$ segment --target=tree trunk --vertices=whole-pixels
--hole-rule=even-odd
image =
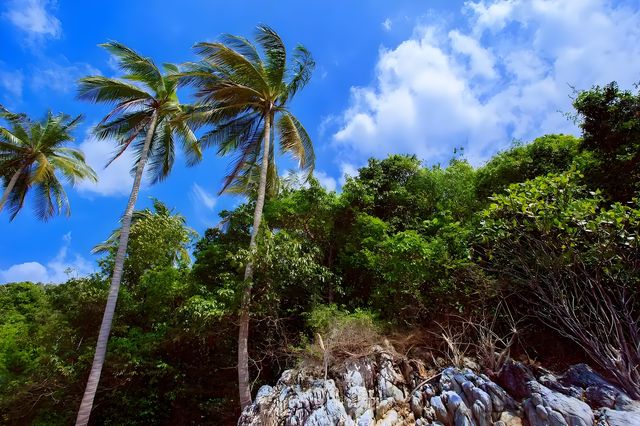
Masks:
[[[249,322],[253,272],[253,265],[250,259],[245,268],[244,281],[245,288],[243,294],[241,303],[239,319],[240,323],[239,327],[238,348],[238,381],[241,410],[251,403],[251,394],[249,382],[248,347]],[[252,254],[257,244],[256,239],[261,221],[266,192],[267,174],[270,149],[271,127],[272,114],[268,113],[265,118],[265,122],[263,150],[263,155],[258,192],[254,214],[253,228],[252,228],[250,244],[250,251]]]
[[[133,212],[138,195],[145,165],[157,123],[157,112],[154,112],[146,135],[144,144],[136,170],[132,189],[126,209],[122,219],[121,230],[112,278],[108,297],[100,329],[92,366],[76,421],[76,426],[87,425],[89,419],[106,354],[107,346],[121,281]]]
[[[7,200],[9,195],[13,189],[19,177],[21,172],[23,171],[24,167],[20,167],[14,174],[10,180],[4,192],[1,200],[0,201],[0,211],[1,213]]]

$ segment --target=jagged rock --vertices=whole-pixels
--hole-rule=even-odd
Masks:
[[[517,399],[521,399],[529,396],[530,392],[527,383],[532,380],[535,381],[535,378],[530,369],[523,364],[509,360],[507,360],[501,369],[498,375],[498,383],[512,396]]]
[[[400,387],[405,384],[404,376],[394,369],[393,359],[390,354],[384,353],[380,354],[378,381],[378,394],[381,399],[392,398],[398,402],[402,402],[405,398],[404,393]]]
[[[527,382],[527,384],[531,397],[524,401],[524,406],[527,418],[531,426],[563,425],[574,426],[591,426],[594,422],[594,414],[590,407],[585,403],[580,400],[552,390],[534,380]]]
[[[349,360],[330,371],[330,380],[316,379],[306,371],[285,370],[275,387],[264,386],[259,390],[254,403],[244,410],[239,420],[238,425],[292,425],[397,426],[401,425],[436,426],[521,426],[525,423],[531,426],[592,426],[623,426],[640,425],[640,404],[629,399],[626,394],[584,365],[574,366],[562,375],[557,375],[539,368],[530,369],[525,364],[508,361],[497,376],[499,384],[470,369],[447,368],[429,379],[423,364],[416,360],[405,360],[382,348],[377,348],[372,356]]]
[[[356,370],[351,370],[346,373],[344,386],[345,406],[347,413],[353,418],[361,417],[366,411],[371,409],[369,402],[368,392],[362,376],[360,372]]]
[[[296,426],[355,425],[354,421],[347,414],[333,380],[314,380],[304,384],[306,389],[301,388],[303,383],[295,383],[294,373],[290,370],[285,372],[276,387],[263,386],[258,392],[255,402],[244,410],[237,424],[248,425],[270,425],[283,424],[289,426]]]
[[[577,386],[585,389],[584,396],[589,405],[594,408],[614,408],[620,410],[634,410],[638,409],[637,405],[622,389],[608,381],[585,364],[578,364],[572,366],[564,373],[560,379],[562,383],[569,385]]]
[[[599,411],[599,417],[597,425],[600,426],[636,426],[640,425],[640,411],[637,410],[629,411],[616,410],[605,408]]]

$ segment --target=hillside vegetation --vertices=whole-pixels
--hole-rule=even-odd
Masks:
[[[249,356],[253,387],[275,380],[285,368],[313,357],[317,334],[347,351],[358,351],[358,346],[344,348],[360,336],[363,343],[383,337],[418,336],[403,348],[408,351],[428,348],[435,357],[451,357],[464,350],[453,338],[468,320],[507,339],[495,349],[510,349],[510,354],[552,364],[575,359],[588,361],[632,396],[640,399],[640,334],[637,298],[640,284],[640,95],[621,90],[614,84],[576,94],[575,117],[583,132],[580,138],[559,134],[542,136],[529,143],[517,143],[476,169],[460,156],[445,165],[426,166],[415,156],[396,155],[371,160],[336,193],[325,190],[314,178],[305,183],[285,179],[267,200],[255,251],[248,251],[255,202],[249,201],[221,214],[221,224],[197,238],[179,214],[157,200],[153,209],[134,213],[116,314],[106,360],[92,415],[94,424],[233,424],[239,415],[237,388],[237,331],[246,263],[253,262],[253,280]],[[0,424],[68,424],[73,421],[90,367],[117,250],[116,236],[99,246],[101,272],[58,285],[16,283],[0,286]],[[468,348],[488,368],[495,368],[494,351],[482,352],[476,343]],[[338,334],[331,334],[337,323],[342,325]]]

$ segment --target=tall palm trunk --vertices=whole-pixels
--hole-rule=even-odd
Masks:
[[[109,293],[100,329],[92,366],[76,421],[76,426],[84,426],[88,423],[106,354],[107,346],[121,281],[133,212],[138,195],[145,165],[149,152],[150,145],[154,135],[157,123],[157,112],[154,111],[136,170],[132,189],[126,209],[122,219],[121,231]]]
[[[0,211],[1,213],[7,200],[9,195],[13,189],[18,179],[24,168],[25,167],[20,167],[14,174],[10,180],[4,192],[1,200],[0,201]]]
[[[245,268],[244,281],[245,287],[242,298],[240,312],[240,319],[238,345],[238,379],[240,404],[242,409],[251,403],[251,394],[249,382],[248,347],[249,322],[253,272],[253,264],[250,259]],[[272,113],[268,112],[265,119],[263,154],[258,192],[254,214],[253,228],[252,228],[250,244],[250,252],[253,253],[257,243],[256,239],[261,221],[266,191],[267,176],[270,145]]]

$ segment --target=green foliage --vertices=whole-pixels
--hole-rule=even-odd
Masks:
[[[312,310],[305,314],[308,327],[315,333],[325,334],[333,327],[341,327],[349,324],[353,324],[359,326],[376,330],[380,328],[376,314],[370,311],[363,309],[356,309],[352,312],[345,309],[341,308],[334,304],[327,305],[317,305]]]
[[[78,379],[73,348],[78,344],[78,337],[63,315],[52,306],[49,295],[53,287],[47,287],[30,283],[16,283],[0,286],[0,422],[5,423],[21,422],[28,423],[30,417],[35,425],[40,421],[46,424],[46,418],[53,419],[63,423],[70,420],[62,408],[64,404],[69,402],[65,388]]]
[[[255,269],[254,282],[254,295],[260,302],[257,310],[264,309],[268,312],[274,312],[279,316],[299,315],[321,300],[326,287],[334,287],[338,279],[330,270],[319,263],[320,250],[313,245],[285,231],[280,231],[275,233],[265,232],[253,259]]]
[[[446,167],[423,168],[415,157],[395,155],[381,161],[370,160],[368,166],[362,169],[357,177],[349,179],[340,198],[336,221],[339,225],[340,234],[339,245],[336,249],[339,267],[347,284],[345,302],[355,307],[363,304],[375,309],[387,318],[398,318],[397,311],[411,310],[405,317],[420,318],[438,308],[432,301],[434,297],[454,299],[459,295],[456,286],[452,285],[453,276],[466,266],[469,255],[467,241],[474,212],[479,204],[475,198],[475,171],[464,161],[454,160]]]
[[[639,194],[640,186],[640,91],[635,96],[632,92],[620,90],[615,82],[603,87],[596,86],[590,90],[579,93],[574,103],[583,133],[581,147],[585,151],[592,153],[595,160],[585,172],[588,183],[593,188],[601,188],[607,198],[613,201],[627,202]]]
[[[510,149],[496,155],[483,167],[478,170],[477,183],[477,188],[479,199],[485,199],[495,193],[501,193],[512,183],[522,182],[552,173],[561,173],[569,169],[579,155],[579,148],[580,140],[572,136],[559,134],[560,135],[546,135],[536,139],[528,145],[519,143]]]
[[[125,282],[130,283],[138,282],[145,272],[157,268],[166,268],[174,266],[180,268],[187,267],[191,261],[188,250],[193,239],[197,234],[192,229],[187,227],[185,217],[175,214],[158,200],[154,200],[154,211],[147,209],[133,212],[132,222],[123,273]],[[120,236],[120,228],[117,228],[106,241],[96,246],[93,251],[99,253],[109,253],[100,261],[104,275],[111,275]]]
[[[623,205],[618,203],[608,206],[599,192],[590,191],[581,183],[582,175],[576,172],[568,172],[561,175],[551,175],[511,186],[505,194],[495,196],[492,203],[482,214],[483,220],[478,234],[482,241],[481,252],[493,270],[517,269],[522,262],[531,265],[542,260],[535,257],[541,255],[532,245],[541,242],[571,264],[577,255],[588,264],[606,261],[633,272],[636,267],[628,260],[640,255],[640,210],[637,205]]]
[[[498,154],[477,170],[461,159],[444,166],[424,167],[415,156],[394,155],[382,160],[373,159],[345,184],[341,192],[328,192],[316,181],[281,184],[264,206],[264,219],[254,251],[248,249],[255,205],[253,200],[221,213],[221,226],[207,230],[193,247],[193,266],[187,254],[192,235],[183,218],[156,201],[154,209],[135,212],[125,270],[126,284],[121,290],[103,381],[109,392],[98,393],[93,420],[98,424],[201,423],[208,418],[214,424],[236,421],[237,318],[245,285],[243,271],[249,260],[254,265],[250,355],[257,384],[273,382],[283,369],[296,363],[290,350],[315,362],[362,354],[381,340],[380,332],[428,322],[443,315],[489,312],[500,302],[508,303],[515,316],[548,320],[550,301],[574,284],[575,314],[589,316],[585,299],[598,287],[617,312],[637,313],[640,251],[640,205],[631,196],[638,183],[634,162],[638,152],[635,118],[637,97],[611,86],[579,94],[575,105],[584,121],[582,140],[567,135],[548,135]],[[0,287],[0,422],[11,424],[70,424],[90,363],[109,284],[101,274],[53,286],[18,283]],[[118,238],[113,236],[100,246],[107,254],[102,263],[108,272]],[[541,303],[541,283],[559,291]],[[615,289],[622,289],[626,304],[614,302]]]

